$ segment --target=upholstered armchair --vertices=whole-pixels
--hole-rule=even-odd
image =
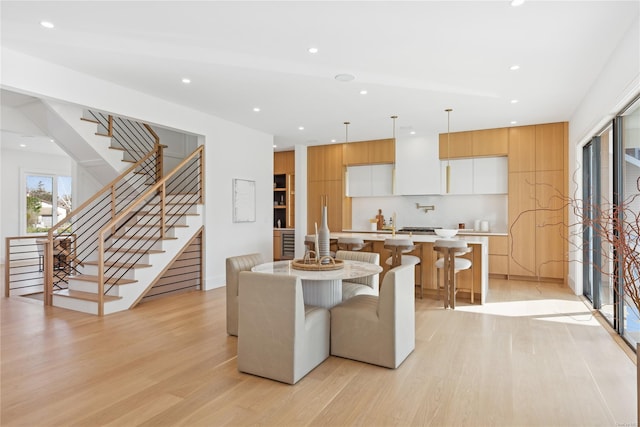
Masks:
[[[379,296],[359,295],[345,301],[331,309],[331,354],[337,356],[391,368],[397,368],[415,348],[415,310],[414,265],[404,265],[390,269],[384,277]]]
[[[239,276],[239,318],[238,353],[237,362],[239,371],[291,384],[297,382],[329,356],[330,332],[330,315],[328,310],[324,308],[304,305],[301,282],[299,278],[292,276],[250,272],[241,272]]]
[[[342,300],[344,301],[358,295],[372,295],[377,296],[379,293],[379,274],[357,278],[342,281]],[[358,261],[371,263],[379,265],[380,258],[378,253],[354,251],[342,251],[340,250],[336,252],[336,259]]]
[[[242,271],[250,271],[254,266],[264,263],[262,254],[256,253],[226,258],[226,302],[227,314],[226,318],[228,335],[238,336],[238,293],[239,273]]]

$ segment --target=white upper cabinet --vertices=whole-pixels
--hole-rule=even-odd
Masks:
[[[484,158],[462,159],[458,159],[441,162],[441,177],[442,181],[441,190],[441,194],[507,194],[508,190],[508,162],[507,157],[482,157]],[[446,193],[446,167],[449,162],[450,166],[450,191]]]
[[[396,139],[396,185],[395,194],[400,195],[431,195],[440,194],[440,186],[441,178],[440,174],[439,145],[437,140],[430,140],[423,137],[412,137],[408,138]]]
[[[474,158],[473,177],[473,190],[475,194],[508,194],[508,157],[484,157],[482,158]]]
[[[393,182],[394,164],[379,164],[381,165],[347,166],[347,197],[353,197],[389,196],[393,195]]]
[[[441,161],[441,194],[473,194],[473,159],[461,159],[457,160]],[[450,167],[450,191],[447,193],[446,188],[446,167],[449,163]]]

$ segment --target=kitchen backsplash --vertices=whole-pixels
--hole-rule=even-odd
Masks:
[[[507,195],[474,195],[418,196],[366,197],[352,198],[352,230],[370,230],[369,218],[374,218],[380,208],[387,222],[394,212],[396,213],[397,228],[412,226],[433,226],[447,228],[458,228],[458,223],[465,223],[467,229],[474,229],[474,220],[485,220],[489,222],[489,232],[507,232],[508,204]],[[432,205],[436,208],[426,213],[421,209],[417,209],[416,204],[427,206]]]

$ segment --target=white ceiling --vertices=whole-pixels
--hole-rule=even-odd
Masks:
[[[345,141],[345,121],[349,121],[349,141],[392,137],[393,125],[390,115],[397,115],[397,136],[411,131],[431,137],[448,129],[445,108],[451,107],[451,131],[510,126],[513,120],[519,125],[569,120],[622,36],[639,15],[639,1],[528,1],[520,7],[511,7],[508,1],[338,1],[255,1],[103,1],[4,1],[0,3],[1,44],[10,48],[251,127],[274,135],[279,150],[298,144],[313,145]],[[356,79],[345,83],[333,79],[338,73],[351,73]],[[42,19],[56,24],[54,30],[40,27]],[[319,53],[309,54],[308,47],[318,47]],[[183,76],[192,79],[189,85],[181,83]],[[519,71],[509,71],[513,64],[521,65]]]

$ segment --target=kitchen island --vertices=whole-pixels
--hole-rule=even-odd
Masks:
[[[458,272],[457,280],[461,288],[473,288],[476,300],[484,304],[488,291],[488,257],[488,237],[475,235],[460,235],[455,238],[467,241],[472,251],[464,256],[472,261],[471,269]],[[432,249],[435,241],[442,238],[435,235],[415,234],[410,236],[406,234],[396,234],[396,238],[411,238],[417,248],[409,254],[419,256],[421,260],[421,268],[416,268],[416,275],[421,274],[421,277],[416,277],[416,284],[421,279],[424,287],[425,295],[436,298],[437,293],[436,276],[438,272],[434,265],[437,258],[437,252]],[[388,270],[385,260],[389,257],[389,251],[384,248],[384,240],[393,238],[391,232],[386,230],[381,232],[331,232],[331,238],[336,239],[343,237],[357,237],[372,243],[373,251],[380,254],[380,263],[383,268],[380,281]],[[465,289],[461,289],[460,294],[464,296]]]

